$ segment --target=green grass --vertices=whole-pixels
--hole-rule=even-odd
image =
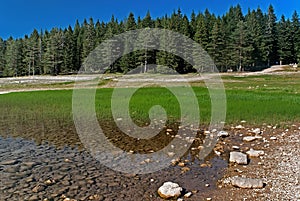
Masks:
[[[227,110],[226,125],[237,124],[242,120],[246,120],[248,124],[257,125],[267,124],[280,125],[294,123],[300,121],[300,74],[292,74],[290,75],[275,75],[249,76],[243,77],[223,76],[224,84],[226,88],[227,104]],[[62,138],[62,144],[79,142],[73,122],[72,107],[72,90],[51,90],[48,91],[20,92],[0,95],[0,135],[4,135],[19,137],[32,138],[36,139],[39,135],[39,141],[50,140],[59,136],[69,136],[66,138]],[[158,87],[139,88],[134,94],[130,101],[130,114],[135,123],[139,125],[144,125],[149,123],[149,118],[148,113],[150,108],[155,105],[160,105],[166,110],[169,122],[179,121],[180,117],[180,107],[178,101],[168,89]],[[96,101],[95,105],[97,113],[98,120],[104,122],[112,122],[111,105],[111,97],[113,92],[113,88],[98,88],[96,95]],[[208,91],[201,83],[192,83],[194,92],[197,98],[199,104],[201,121],[201,125],[207,126],[210,123],[211,103]],[[121,92],[125,94],[128,92],[128,88],[121,88]],[[193,109],[188,103],[184,109]],[[188,100],[191,98],[185,95],[184,100]],[[176,88],[186,90],[182,86]]]
[[[297,74],[275,75],[263,75],[241,76],[225,76],[227,75],[222,76],[223,81],[224,79],[226,89],[246,90],[257,91],[261,91],[267,93],[280,93],[282,92],[287,93],[291,93],[296,94],[300,93],[300,75],[299,73]]]
[[[278,123],[284,121],[295,121],[300,119],[300,95],[291,93],[287,89],[279,91],[272,92],[261,90],[242,90],[230,89],[226,91],[227,99],[227,117],[226,122],[231,123],[236,122],[241,120],[245,120],[250,123]],[[0,108],[1,112],[0,117],[3,122],[16,123],[22,123],[27,124],[26,121],[33,123],[45,122],[49,121],[59,123],[59,125],[72,124],[72,90],[58,90],[56,91],[45,91],[27,92],[13,93],[1,95],[0,102]],[[148,121],[148,112],[151,107],[155,105],[160,105],[165,108],[170,118],[176,119],[180,118],[179,105],[177,100],[170,91],[164,88],[151,87],[139,89],[133,96],[130,102],[130,113],[133,119],[137,121]],[[109,88],[97,89],[96,103],[97,115],[100,120],[106,120],[111,118],[110,106],[113,89]],[[210,115],[210,101],[207,89],[198,87],[193,88],[197,97],[200,106],[201,114],[201,121],[206,124],[209,123]],[[127,88],[121,89],[126,93]]]

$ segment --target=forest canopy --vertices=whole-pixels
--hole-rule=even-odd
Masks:
[[[252,10],[248,9],[247,13],[243,14],[240,5],[231,7],[223,16],[217,16],[206,9],[203,13],[193,13],[189,16],[183,14],[179,8],[171,14],[153,19],[149,11],[143,18],[130,13],[126,20],[120,21],[113,16],[109,22],[97,21],[91,18],[80,23],[77,19],[75,25],[64,29],[55,27],[50,30],[39,31],[34,29],[32,33],[21,38],[15,39],[11,37],[4,41],[0,36],[0,76],[18,76],[44,74],[54,75],[75,73],[79,70],[87,56],[103,41],[126,31],[144,28],[161,28],[178,32],[192,39],[201,45],[209,54],[220,71],[231,69],[238,71],[244,70],[253,71],[266,68],[272,65],[281,63],[285,64],[300,63],[300,23],[298,14],[295,10],[290,20],[284,16],[277,20],[272,4],[265,13],[259,8]],[[133,52],[120,58],[109,67],[109,72],[120,72],[125,73],[145,63],[168,66],[180,73],[187,73],[196,71],[193,67],[181,58],[166,52],[150,50],[145,54],[143,50]]]

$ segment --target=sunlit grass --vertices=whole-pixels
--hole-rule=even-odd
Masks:
[[[226,89],[227,105],[227,110],[226,125],[237,124],[242,120],[246,120],[248,124],[256,125],[269,124],[286,124],[300,121],[300,74],[291,74],[289,75],[268,75],[242,76],[223,76],[224,84]],[[0,95],[0,134],[7,136],[25,136],[28,138],[34,138],[38,135],[42,140],[51,138],[53,133],[56,133],[53,137],[57,137],[57,133],[61,135],[73,135],[74,141],[78,142],[78,137],[73,123],[72,104],[72,90],[51,90],[49,91],[38,91],[11,93]],[[158,105],[162,106],[167,113],[169,122],[180,121],[181,116],[179,103],[175,96],[167,89],[157,86],[139,88],[130,99],[129,110],[130,115],[134,122],[139,125],[147,125],[149,122],[149,111],[153,106]],[[114,89],[112,88],[97,88],[95,105],[98,121],[109,122],[113,121],[111,110],[111,99]],[[192,88],[198,101],[200,113],[200,125],[206,126],[210,123],[211,113],[211,101],[207,88],[203,87],[203,82],[198,83],[194,82]],[[122,93],[126,94],[129,88],[121,88]],[[191,109],[192,105],[184,105],[184,109]],[[184,87],[174,86],[176,88],[184,90]],[[190,96],[184,96],[185,99],[190,99]],[[110,81],[106,80],[104,84]]]
[[[10,125],[18,127],[24,125],[38,125],[42,122],[51,128],[51,123],[56,126],[72,125],[72,90],[58,90],[56,91],[47,91],[27,92],[13,93],[1,95],[0,102],[1,118],[2,128],[6,129]],[[278,123],[286,121],[296,121],[300,119],[300,97],[298,94],[290,93],[288,88],[273,92],[262,90],[242,90],[230,89],[226,91],[227,99],[227,115],[226,122],[229,123],[237,122],[241,120],[245,120],[249,123],[257,124],[268,123]],[[151,107],[155,105],[161,105],[167,112],[171,119],[180,119],[180,108],[177,100],[171,92],[164,88],[140,88],[132,97],[130,103],[130,113],[132,118],[137,121],[147,122],[149,120],[148,116],[148,112]],[[96,102],[96,109],[99,120],[107,120],[111,119],[111,97],[113,90],[112,88],[97,89]],[[210,120],[210,114],[211,108],[209,94],[206,88],[196,87],[193,88],[199,103],[200,109],[201,123],[208,124]],[[126,88],[123,89],[126,93]]]

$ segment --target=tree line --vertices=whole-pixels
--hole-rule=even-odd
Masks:
[[[39,31],[34,29],[32,33],[21,38],[15,39],[11,37],[4,41],[0,36],[0,76],[16,76],[46,74],[54,75],[76,73],[92,50],[103,41],[126,31],[144,28],[162,28],[178,32],[192,39],[201,45],[210,55],[221,72],[229,69],[240,71],[244,70],[252,71],[268,67],[275,64],[300,63],[300,23],[298,14],[295,10],[290,20],[283,15],[277,20],[272,4],[264,14],[260,8],[252,10],[248,9],[247,14],[243,14],[240,5],[231,6],[223,16],[217,16],[207,10],[197,13],[193,12],[189,17],[178,10],[173,12],[170,16],[167,15],[153,19],[148,11],[144,18],[136,17],[131,13],[124,21],[119,21],[113,15],[109,22],[95,21],[91,18],[80,23],[77,19],[74,27],[70,26],[64,29],[60,28],[53,28],[49,31]],[[161,51],[145,51],[133,52],[120,58],[109,67],[109,72],[126,72],[144,63],[165,65],[181,73],[189,73],[195,70],[191,65],[182,59],[170,53]]]

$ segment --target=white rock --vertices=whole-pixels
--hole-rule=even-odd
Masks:
[[[219,131],[218,133],[218,137],[225,137],[229,136],[229,133],[225,131]]]
[[[189,143],[193,143],[194,142],[194,138],[192,137],[186,137],[185,140]]]
[[[239,152],[237,152],[233,151],[235,152],[230,152],[230,155],[229,162],[231,162],[239,164],[246,164],[248,163],[247,159],[247,155],[243,153]]]
[[[187,198],[191,197],[192,196],[192,192],[189,192],[185,194],[184,197]]]
[[[250,157],[258,157],[264,155],[264,151],[260,150],[256,150],[250,149],[250,150],[246,152]]]
[[[256,134],[260,134],[261,132],[260,128],[256,128],[251,131],[251,132]]]
[[[181,198],[178,198],[177,201],[185,201]]]
[[[234,186],[242,188],[263,188],[264,184],[262,180],[260,179],[245,178],[241,177],[234,177],[232,178],[231,179],[231,184]]]
[[[277,137],[273,136],[269,138],[271,139],[269,140],[277,140]]]
[[[169,152],[166,154],[170,157],[172,157],[176,154],[173,152]]]
[[[182,189],[177,183],[170,182],[166,182],[158,189],[158,193],[162,198],[167,199],[171,198],[175,199],[177,198],[181,195]]]
[[[243,137],[243,141],[250,142],[256,140],[257,138],[253,136],[245,136],[247,137]]]
[[[241,148],[238,146],[232,146],[233,149],[238,150]]]
[[[234,128],[238,129],[244,129],[244,126],[240,125],[239,125]]]

